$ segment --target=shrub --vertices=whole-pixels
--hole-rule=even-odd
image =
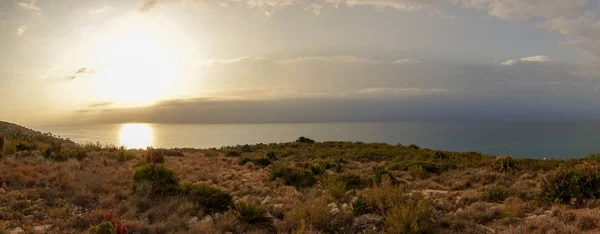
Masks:
[[[133,158],[133,157],[130,153],[125,150],[125,146],[124,148],[123,146],[119,148],[116,159],[117,159],[117,161],[122,163],[127,161]]]
[[[252,162],[253,164],[265,167],[271,164],[271,160],[266,157],[255,158],[255,159],[245,157],[240,161],[240,165],[244,165],[249,162]]]
[[[182,193],[197,204],[206,212],[210,213],[219,212],[227,211],[232,204],[232,196],[228,192],[212,187],[208,185],[198,184],[193,185],[187,184],[183,184],[181,188]]]
[[[174,171],[161,164],[157,165],[153,164],[147,164],[137,168],[133,177],[134,187],[134,191],[143,192],[147,192],[151,195],[156,196],[173,194],[178,191],[178,187],[179,179]]]
[[[421,148],[419,146],[414,144],[411,144],[407,146],[409,147],[407,148],[415,150],[417,150]]]
[[[165,156],[174,157],[180,157],[184,156],[184,154],[182,150],[174,149],[164,149],[162,150],[161,150]]]
[[[249,153],[247,152],[252,152],[252,147],[250,145],[246,144],[241,147],[241,151],[244,152]]]
[[[496,187],[489,190],[488,191],[488,200],[494,202],[502,202],[507,198],[509,194],[508,190],[504,187]]]
[[[514,197],[509,197],[504,200],[503,207],[504,213],[507,217],[512,218],[520,218],[524,215],[525,209],[525,204],[520,198],[516,197],[512,196]]]
[[[298,143],[304,143],[311,144],[316,142],[312,139],[302,136],[300,137],[295,141]]]
[[[16,149],[17,152],[24,151],[29,151],[34,150],[38,147],[34,144],[36,143],[20,142],[15,145]]]
[[[589,154],[587,157],[587,158],[595,161],[600,162],[600,154]]]
[[[506,156],[504,157],[499,157],[495,160],[493,165],[493,169],[500,172],[508,172],[516,169],[516,162],[514,158],[510,156]]]
[[[380,184],[382,179],[382,177],[386,176],[387,177],[392,178],[392,175],[384,168],[386,167],[373,167],[372,171],[373,179],[376,184]]]
[[[548,160],[533,159],[525,158],[517,158],[519,159],[515,159],[516,163],[516,168],[524,170],[539,171],[541,170],[546,171],[554,170],[558,168],[561,164],[565,164],[565,161],[563,160],[548,159]],[[577,164],[579,162],[572,164],[571,162],[571,166],[573,166]]]
[[[418,165],[413,165],[409,167],[408,170],[411,175],[416,178],[421,179],[425,178],[427,176],[427,172],[422,166]]]
[[[438,174],[447,171],[452,170],[457,168],[456,164],[446,163],[433,162],[413,161],[406,161],[408,162],[403,162],[396,164],[392,167],[391,166],[390,170],[397,170],[406,171],[412,166],[419,166],[423,168],[426,172]]]
[[[397,185],[394,185],[389,178],[383,177],[381,184],[376,184],[370,189],[364,191],[364,195],[366,199],[367,204],[372,207],[376,209],[377,213],[381,215],[385,215],[390,208],[399,203],[407,199],[405,188]]]
[[[442,151],[436,151],[435,154],[435,158],[439,160],[444,160],[448,158],[448,156]]]
[[[116,231],[112,223],[107,221],[106,221],[94,226],[91,226],[88,231],[91,234],[116,234]]]
[[[394,205],[386,214],[384,221],[386,233],[427,233],[431,228],[431,223],[430,218],[434,215],[431,207],[427,201],[421,197],[415,196],[411,196],[411,197]]]
[[[349,228],[353,219],[344,220],[342,213],[332,215],[328,206],[329,201],[324,197],[318,197],[313,199],[309,199],[302,203],[297,205],[291,210],[285,214],[283,222],[288,224],[290,230],[279,230],[279,233],[290,233],[295,229],[302,228],[303,224],[308,225],[315,229],[319,230],[321,232],[311,232],[314,233],[340,233],[341,228]],[[303,232],[294,232],[298,234]]]
[[[584,199],[594,199],[600,197],[600,174],[598,164],[594,163],[586,162],[572,167],[564,165],[560,167],[552,174],[541,180],[540,187],[540,198],[545,201],[550,202],[558,202],[563,203],[580,202]]]
[[[271,151],[269,151],[268,153],[267,151],[266,157],[271,160],[276,160],[276,156],[275,152]]]
[[[3,134],[1,132],[0,135],[0,155],[3,152],[4,144],[6,140]]]
[[[116,213],[114,210],[106,213],[103,218],[104,218],[104,221],[107,221],[111,223],[115,230],[116,234],[128,234],[128,231],[124,224],[121,221],[116,215]]]
[[[352,202],[353,211],[356,216],[359,216],[363,214],[372,213],[376,211],[377,207],[362,196],[359,196],[353,204]]]
[[[228,157],[240,157],[241,155],[241,153],[237,151],[227,151],[225,155]]]
[[[146,162],[152,164],[163,164],[164,162],[164,155],[162,150],[150,148],[147,148],[145,158]]]
[[[244,222],[253,225],[270,225],[273,221],[271,216],[269,216],[267,208],[263,206],[242,202],[240,202],[236,208],[239,214],[239,218]]]
[[[310,169],[313,174],[315,175],[319,175],[325,172],[325,167],[318,163],[314,163],[310,165]]]
[[[293,186],[300,188],[305,187],[310,187],[316,183],[316,179],[314,175],[311,171],[304,170],[299,168],[282,166],[275,166],[271,171],[270,176],[271,180],[282,179],[285,184]]]
[[[363,181],[360,176],[352,174],[346,174],[339,176],[339,182],[340,180],[343,184],[346,190],[354,189],[358,189],[363,188],[365,183],[363,183]]]
[[[271,164],[271,160],[269,158],[265,157],[262,157],[252,160],[253,163],[260,166],[265,167]]]

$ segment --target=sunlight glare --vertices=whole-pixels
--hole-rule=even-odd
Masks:
[[[141,18],[129,18],[120,26],[112,31],[110,35],[103,40],[103,45],[100,54],[103,67],[98,72],[98,88],[103,96],[121,105],[136,106],[150,104],[168,95],[168,90],[179,76],[179,57],[176,50],[177,40],[169,32],[168,26],[160,26],[160,22],[156,22],[151,19]]]
[[[143,149],[147,147],[152,146],[154,137],[152,127],[148,124],[122,124],[119,134],[119,140],[120,144],[130,149],[137,148]]]

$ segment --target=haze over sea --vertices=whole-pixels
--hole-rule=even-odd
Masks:
[[[243,144],[290,142],[301,136],[306,136],[319,141],[346,141],[383,142],[393,144],[414,144],[427,148],[454,151],[475,151],[497,155],[511,155],[516,157],[539,158],[556,158],[583,157],[590,153],[600,152],[600,122],[420,122],[408,121],[406,122],[349,122],[327,123],[277,123],[255,124],[106,124],[63,126],[43,126],[34,128],[44,132],[50,132],[80,143],[97,142],[104,144],[124,145],[130,148],[143,148],[147,146],[162,147],[183,147],[204,148]]]

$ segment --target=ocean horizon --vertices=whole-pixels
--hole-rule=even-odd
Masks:
[[[472,151],[495,155],[508,155],[527,158],[553,158],[560,159],[584,157],[591,153],[600,153],[600,122],[592,121],[578,122],[442,122],[399,121],[397,122],[336,122],[314,123],[263,123],[241,124],[165,124],[143,123],[71,125],[61,126],[38,126],[33,129],[67,138],[79,143],[99,143],[134,148],[158,147],[169,148],[207,148],[246,144],[291,142],[302,135],[319,141],[345,141],[374,142],[393,144],[415,144],[421,147],[442,150],[466,152]]]

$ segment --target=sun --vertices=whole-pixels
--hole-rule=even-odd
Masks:
[[[179,58],[176,53],[176,45],[168,30],[151,20],[140,18],[131,18],[111,31],[110,35],[103,40],[99,51],[101,63],[96,75],[97,81],[96,89],[100,92],[102,97],[124,106],[134,106],[148,104],[164,98],[179,76]]]

